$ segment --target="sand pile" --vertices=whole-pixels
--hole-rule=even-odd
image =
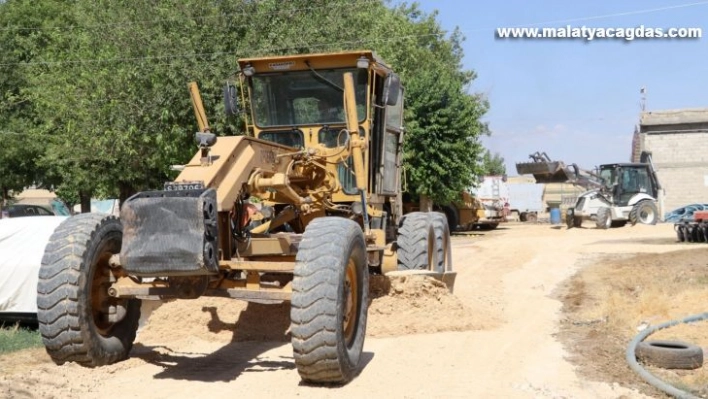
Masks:
[[[153,311],[138,335],[138,342],[163,342],[171,340],[197,339],[222,342],[261,341],[289,341],[289,302],[276,305],[266,305],[221,298],[204,298],[193,300],[177,300],[163,304]],[[387,337],[421,333],[430,333],[444,331],[462,331],[482,328],[485,320],[448,291],[443,282],[424,276],[414,276],[396,277],[389,279],[380,276],[372,280],[367,335],[371,337]],[[144,304],[143,310],[145,314],[149,306]]]

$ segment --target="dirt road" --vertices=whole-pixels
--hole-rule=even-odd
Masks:
[[[426,287],[426,293],[375,299],[370,309],[369,332],[365,345],[365,365],[359,376],[345,387],[331,388],[301,386],[287,338],[288,307],[244,306],[235,301],[196,300],[169,303],[156,310],[145,329],[140,332],[130,360],[91,371],[75,365],[54,366],[42,350],[29,351],[0,358],[0,397],[163,398],[230,397],[252,398],[279,397],[327,398],[331,397],[406,398],[638,398],[646,396],[610,382],[595,382],[577,375],[562,344],[554,336],[559,326],[561,304],[554,296],[561,284],[599,254],[659,253],[678,249],[671,225],[627,227],[605,231],[588,228],[566,230],[559,226],[510,224],[480,236],[455,236],[453,242],[454,264],[458,274],[454,298],[443,295],[433,287]]]

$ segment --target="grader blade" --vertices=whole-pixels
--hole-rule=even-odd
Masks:
[[[417,276],[424,276],[433,278],[442,282],[446,286],[450,293],[453,293],[456,276],[458,272],[452,271],[440,272],[436,272],[428,270],[400,270],[396,271],[392,271],[385,274],[385,276],[390,277]]]
[[[218,242],[216,200],[216,191],[211,189],[157,191],[142,192],[128,199],[121,209],[121,219],[123,226],[123,240],[120,257],[123,268],[129,273],[144,276],[181,276],[213,274],[218,272]]]

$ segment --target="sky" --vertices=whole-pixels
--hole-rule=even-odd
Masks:
[[[419,7],[426,12],[438,12],[437,19],[447,32],[458,27],[464,33],[464,68],[476,72],[477,76],[469,91],[487,96],[491,107],[483,119],[488,122],[492,135],[481,139],[485,147],[504,157],[508,175],[516,175],[515,163],[529,161],[529,155],[538,151],[545,152],[553,159],[591,169],[598,164],[629,161],[633,133],[641,112],[641,87],[646,89],[646,111],[685,108],[708,108],[708,1],[692,0],[597,0],[585,2],[562,0],[509,0],[502,2],[454,0],[418,0]],[[620,39],[545,39],[499,39],[495,37],[496,27],[566,27],[633,28],[642,25],[653,28],[701,27],[704,31],[702,39],[648,39],[628,41]]]

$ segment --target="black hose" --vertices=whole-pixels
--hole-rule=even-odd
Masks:
[[[683,318],[685,319],[675,320],[667,322],[648,328],[641,332],[632,340],[627,348],[626,355],[626,360],[629,365],[640,377],[653,386],[668,394],[681,399],[701,399],[688,392],[679,389],[661,380],[639,365],[636,359],[635,350],[639,343],[655,332],[665,328],[671,327],[679,324],[696,322],[708,319],[708,312]]]

